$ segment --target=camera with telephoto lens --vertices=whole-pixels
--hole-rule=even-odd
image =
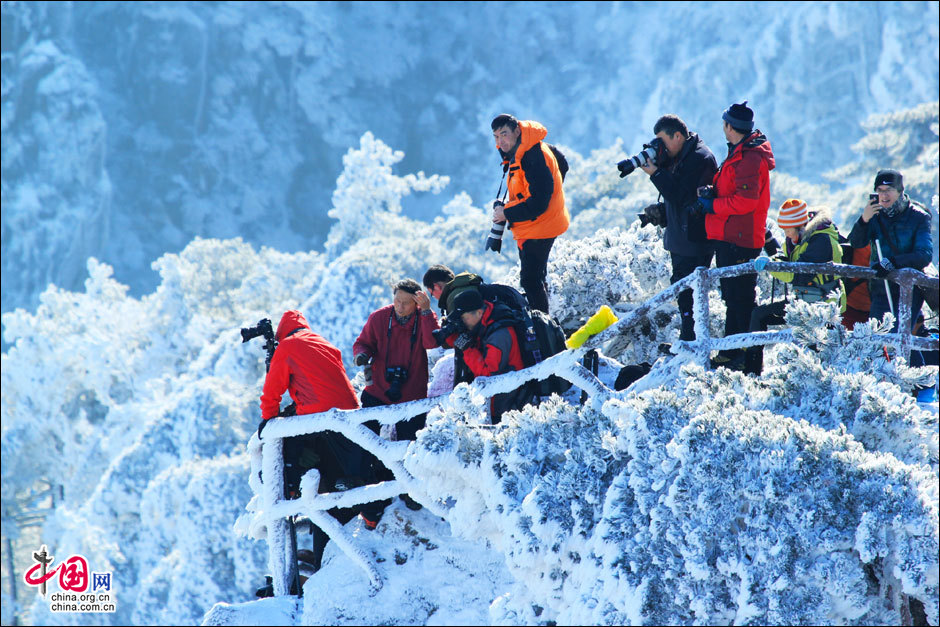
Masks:
[[[402,396],[401,386],[407,381],[408,375],[407,369],[403,367],[397,366],[395,367],[387,367],[385,373],[385,377],[389,385],[386,395],[389,400],[396,402],[400,400]]]
[[[507,222],[503,221],[501,222],[492,222],[490,232],[485,245],[484,251],[492,250],[497,253],[501,253],[502,240]],[[503,202],[499,200],[495,200],[493,203],[493,209],[495,210],[497,206],[504,206]]]
[[[259,321],[255,326],[241,329],[242,343],[247,342],[259,336],[265,338],[264,348],[266,352],[265,365],[266,363],[266,371],[270,369],[270,364],[278,344],[276,340],[272,325],[271,320],[266,318]]]
[[[242,343],[247,342],[256,337],[260,336],[272,341],[275,340],[271,320],[266,318],[259,321],[254,327],[244,328],[241,329]]]
[[[432,331],[432,335],[439,346],[444,346],[447,338],[453,335],[458,334],[464,330],[464,326],[459,316],[451,316],[443,319],[440,328]]]
[[[620,172],[620,177],[622,178],[630,174],[637,168],[651,163],[655,165],[660,165],[666,152],[666,148],[662,139],[658,137],[654,137],[649,144],[644,144],[643,149],[636,155],[618,163],[617,167]]]

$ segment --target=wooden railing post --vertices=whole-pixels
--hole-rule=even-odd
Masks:
[[[710,347],[711,343],[710,328],[710,316],[709,295],[711,284],[708,268],[699,266],[695,271],[695,280],[692,287],[693,291],[693,305],[694,329],[696,337],[697,352],[701,365],[705,368],[709,368]]]
[[[899,271],[897,281],[900,293],[898,307],[897,334],[899,339],[897,346],[898,353],[903,357],[906,363],[910,364],[912,320],[913,313],[911,309],[913,290],[913,270],[905,268]]]
[[[272,576],[274,596],[285,596],[290,594],[291,583],[297,566],[294,560],[290,543],[290,524],[287,519],[269,516],[266,521],[267,537],[269,552],[268,566]],[[284,494],[283,469],[283,439],[269,435],[263,437],[262,452],[262,463],[263,501],[265,511],[271,512],[282,499]]]

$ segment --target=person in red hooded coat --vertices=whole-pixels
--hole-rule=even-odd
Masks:
[[[296,414],[312,414],[334,409],[358,409],[359,405],[354,389],[346,374],[340,351],[321,336],[311,330],[305,318],[299,311],[289,310],[283,314],[275,335],[278,345],[271,362],[260,400],[261,404],[262,419],[266,421],[278,415],[282,396],[286,390],[297,406]]]
[[[775,162],[770,143],[765,135],[754,127],[754,113],[745,103],[733,104],[722,114],[724,134],[728,142],[728,155],[715,175],[711,186],[700,188],[697,209],[704,214],[707,238],[715,244],[716,267],[721,268],[752,261],[758,256],[765,242],[766,220],[770,203],[770,189],[769,172],[775,168]],[[748,332],[752,312],[756,305],[756,274],[750,274],[720,279],[721,293],[726,306],[725,336]],[[739,349],[724,352],[715,359],[719,364],[737,359],[743,367],[743,352]]]
[[[289,310],[283,314],[275,334],[278,345],[273,355],[260,398],[262,421],[258,429],[259,438],[268,423],[279,416],[281,397],[286,390],[296,405],[296,414],[301,415],[320,413],[332,409],[359,409],[359,403],[344,367],[340,350],[310,328],[305,318],[299,311]],[[326,431],[317,433],[285,438],[283,448],[287,489],[294,493],[302,475],[311,468],[317,468],[321,473],[320,493],[333,492],[373,482],[380,462],[370,453],[338,433]],[[358,513],[362,514],[370,528],[374,528],[385,506],[377,502],[364,505],[359,508],[332,509],[328,511],[343,525]],[[322,530],[313,525],[314,569],[319,569],[323,552],[329,538]]]

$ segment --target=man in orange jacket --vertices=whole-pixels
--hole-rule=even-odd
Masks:
[[[552,147],[543,141],[547,134],[545,127],[534,121],[519,121],[509,114],[501,114],[492,121],[491,126],[507,179],[507,198],[504,204],[500,199],[494,204],[493,219],[495,223],[507,222],[519,249],[520,263],[520,283],[531,308],[548,313],[547,274],[547,262],[554,240],[567,230],[571,218],[566,207],[562,183],[567,164],[561,167]]]

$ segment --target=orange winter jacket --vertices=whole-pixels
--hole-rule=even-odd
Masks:
[[[507,187],[508,194],[504,212],[517,244],[521,248],[525,240],[556,238],[567,230],[570,222],[570,215],[565,205],[561,174],[556,158],[547,144],[542,141],[548,135],[545,127],[535,121],[519,121],[521,133],[520,142],[508,167]]]

